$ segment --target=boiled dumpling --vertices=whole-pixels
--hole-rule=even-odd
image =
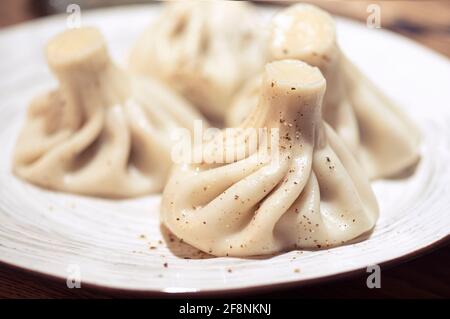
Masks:
[[[327,91],[324,98],[323,117],[331,125],[357,158],[371,178],[389,177],[399,173],[417,162],[419,158],[419,134],[418,130],[408,117],[404,114],[371,83],[341,52],[336,42],[335,25],[332,16],[312,5],[298,4],[284,10],[274,17],[271,26],[271,36],[269,49],[270,59],[275,60],[288,58],[301,60],[320,68],[327,81]],[[245,103],[257,96],[258,88],[258,80],[253,80],[237,96],[227,116],[228,125],[237,126],[249,112],[254,103]]]
[[[179,238],[201,250],[217,256],[247,256],[269,254],[295,248],[317,249],[342,244],[372,230],[378,216],[378,206],[367,177],[333,129],[322,120],[321,108],[326,82],[319,69],[297,60],[283,60],[267,64],[262,81],[259,101],[234,138],[225,130],[204,147],[204,162],[199,164],[182,163],[175,167],[163,194],[161,221]],[[269,131],[264,138],[259,139],[256,147],[248,146],[255,129],[265,128]],[[213,154],[221,149],[227,154],[237,155],[232,157],[224,157],[221,164]],[[248,151],[242,152],[241,147]]]
[[[154,81],[130,76],[111,61],[104,41],[100,33],[94,28],[82,28],[66,31],[51,40],[47,48],[47,57],[49,65],[59,82],[59,88],[37,98],[31,103],[26,120],[16,144],[13,163],[14,172],[20,177],[35,184],[55,190],[104,197],[132,197],[162,190],[171,164],[171,129],[178,127],[192,127],[194,120],[202,117],[189,104],[162,85]]]
[[[131,54],[130,61],[130,67],[133,71],[156,76],[163,80],[183,95],[206,115],[218,122],[223,121],[230,99],[244,81],[258,72],[263,68],[266,57],[264,47],[265,43],[263,34],[258,26],[258,18],[254,12],[251,4],[244,2],[222,1],[175,1],[167,4],[165,9],[159,19],[144,32],[137,42]]]

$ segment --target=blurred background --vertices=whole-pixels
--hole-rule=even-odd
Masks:
[[[415,0],[405,1],[344,1],[315,0],[311,1],[302,1],[313,3],[337,15],[348,17],[362,21],[366,21],[368,15],[367,8],[369,4],[378,4],[381,9],[381,24],[382,28],[388,29],[402,34],[419,42],[445,55],[450,57],[450,1],[446,0],[438,1],[419,1]],[[82,9],[86,9],[107,6],[154,2],[149,0],[0,0],[0,28],[52,14],[65,12],[68,4],[78,4]],[[298,1],[257,1],[267,3],[293,3]]]

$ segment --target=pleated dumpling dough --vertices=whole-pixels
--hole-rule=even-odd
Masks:
[[[219,122],[224,120],[225,113],[231,98],[245,80],[254,75],[262,69],[266,60],[266,56],[264,46],[266,42],[259,26],[259,20],[250,3],[235,1],[194,1],[175,1],[167,3],[165,9],[159,19],[146,30],[138,40],[132,51],[130,59],[130,68],[135,72],[157,76],[179,92],[195,105],[208,117]]]
[[[331,125],[357,158],[370,178],[390,177],[399,173],[416,163],[419,158],[419,133],[417,128],[403,112],[380,92],[341,52],[337,44],[334,20],[328,13],[314,6],[305,4],[297,4],[282,11],[274,17],[271,26],[269,53],[271,60],[287,59],[298,59],[320,68],[327,81],[327,91],[324,98],[323,117]],[[227,125],[237,126],[251,110],[258,92],[258,82],[256,78],[244,88],[236,98],[227,115]]]
[[[170,138],[171,129],[177,127],[192,128],[194,119],[202,118],[189,104],[162,85],[149,79],[142,79],[130,76],[111,61],[104,40],[99,32],[93,28],[83,28],[66,31],[51,40],[47,48],[47,57],[49,65],[59,82],[58,89],[37,98],[32,102],[28,111],[27,118],[17,141],[13,162],[14,172],[20,177],[35,184],[55,190],[96,196],[122,198],[162,191],[172,161],[170,155],[172,142]]]
[[[278,145],[263,138],[259,142],[258,146],[246,155],[219,163],[184,164],[176,165],[163,194],[162,211],[162,222],[178,237],[201,250],[217,256],[247,256],[269,254],[293,248],[322,248],[340,244],[353,239],[371,230],[378,218],[378,206],[367,177],[343,143],[330,127],[322,120],[321,105],[326,83],[319,69],[295,60],[285,60],[270,63],[266,66],[258,104],[241,128],[251,129],[270,128],[270,141],[278,131]],[[204,148],[215,152],[222,145],[232,154],[243,154],[238,149],[247,146],[231,141]],[[250,134],[246,129],[240,134]],[[220,134],[217,141],[223,140]],[[205,151],[204,158],[210,155]],[[270,156],[259,156],[264,153]]]

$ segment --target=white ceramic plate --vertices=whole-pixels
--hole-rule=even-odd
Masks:
[[[343,50],[371,79],[409,112],[421,129],[423,134],[422,159],[414,175],[408,179],[376,182],[374,186],[381,208],[381,217],[371,237],[365,241],[328,250],[309,252],[294,251],[267,258],[256,259],[210,258],[163,235],[159,222],[159,196],[125,201],[110,201],[56,193],[37,188],[14,177],[11,173],[11,152],[18,131],[23,121],[28,102],[34,95],[55,85],[44,59],[43,48],[48,39],[66,27],[65,17],[57,17],[26,24],[0,32],[0,129],[0,261],[12,265],[64,279],[74,269],[80,270],[82,283],[118,289],[153,292],[193,292],[208,293],[307,283],[363,269],[369,265],[385,263],[416,252],[448,238],[450,230],[450,89],[450,64],[447,59],[394,34],[345,20],[338,19],[339,39]],[[138,6],[95,11],[81,15],[83,25],[97,25],[107,37],[113,57],[123,62],[128,49],[140,32],[158,12],[159,6]],[[267,16],[273,14],[273,9],[261,8],[261,12]]]

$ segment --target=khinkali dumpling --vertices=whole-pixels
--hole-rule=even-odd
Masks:
[[[324,98],[323,117],[331,125],[357,158],[370,178],[388,177],[399,173],[417,162],[419,158],[419,131],[408,117],[404,114],[388,99],[341,53],[336,41],[335,24],[330,15],[314,6],[305,4],[298,4],[285,9],[275,16],[272,20],[269,53],[271,60],[288,59],[298,59],[320,68],[327,81],[327,91]],[[239,124],[255,104],[250,103],[258,94],[258,82],[256,78],[246,86],[238,95],[230,108],[227,118],[228,125],[235,126]]]
[[[104,40],[99,32],[93,28],[82,28],[65,31],[51,40],[47,48],[47,57],[49,65],[59,82],[59,88],[35,99],[30,106],[25,124],[17,141],[13,162],[14,172],[22,178],[35,184],[55,190],[96,196],[113,197],[132,197],[162,190],[171,165],[171,129],[178,127],[192,128],[194,120],[202,117],[189,104],[162,85],[154,81],[131,76],[115,65],[110,59]]]
[[[178,91],[210,118],[219,122],[224,120],[225,113],[231,98],[246,79],[254,75],[262,69],[266,60],[266,54],[264,37],[260,27],[258,18],[251,4],[245,2],[231,1],[176,1],[167,3],[165,9],[159,19],[146,30],[138,40],[132,51],[130,59],[130,67],[133,71],[156,76],[163,80]]]
[[[205,145],[204,158],[215,158],[211,152],[216,152],[223,146],[227,154],[238,154],[234,159],[224,158],[223,163],[216,161],[193,164],[187,163],[176,165],[163,193],[162,210],[162,222],[177,236],[198,249],[217,256],[247,256],[269,254],[293,248],[323,248],[347,242],[371,230],[378,218],[378,206],[367,177],[333,129],[322,120],[321,105],[326,86],[326,82],[319,69],[297,60],[283,60],[270,63],[266,66],[260,93],[259,103],[237,132],[238,137],[230,139],[225,130],[212,143],[217,145]],[[270,137],[258,140],[257,147],[253,148],[246,145],[257,128],[268,128]],[[241,152],[243,147],[250,151]]]

